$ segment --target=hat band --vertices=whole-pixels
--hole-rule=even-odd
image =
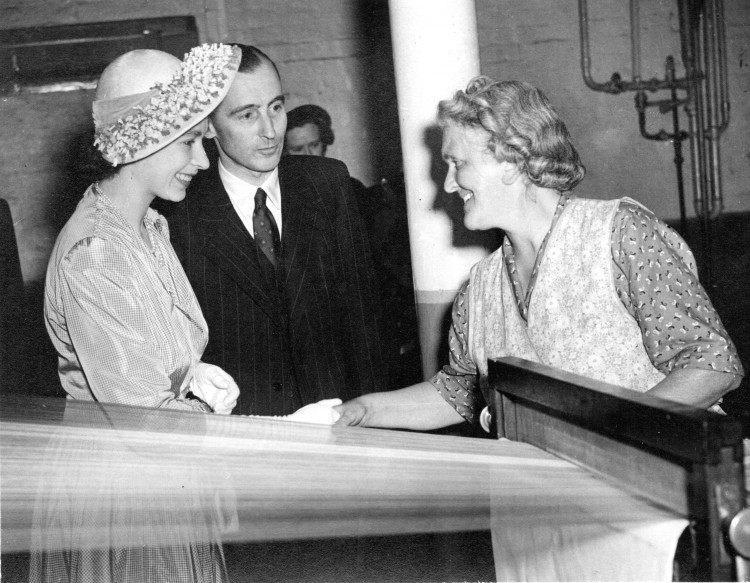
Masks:
[[[208,115],[226,95],[239,65],[242,53],[238,47],[220,44],[206,44],[194,48],[186,55],[180,68],[168,83],[157,82],[150,91],[95,101],[92,108],[95,122],[95,144],[104,158],[115,166],[139,160],[168,145]]]
[[[94,122],[97,130],[105,126],[111,125],[135,112],[136,108],[141,108],[147,106],[152,98],[159,93],[159,89],[153,89],[142,93],[127,95],[111,99],[95,100],[92,105]]]

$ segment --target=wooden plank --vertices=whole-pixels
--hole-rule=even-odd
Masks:
[[[517,403],[525,403],[528,407],[546,411],[592,431],[611,436],[624,443],[629,443],[663,457],[670,457],[681,463],[720,463],[719,451],[725,446],[735,447],[737,462],[742,460],[742,425],[729,417],[719,415],[568,373],[518,358],[506,357],[489,362],[491,387]]]
[[[517,358],[503,358],[489,363],[492,400],[501,404],[502,418],[495,420],[499,433],[511,439],[526,442],[570,461],[654,502],[691,519],[692,549],[686,564],[680,566],[679,574],[690,580],[729,580],[734,574],[733,558],[725,546],[724,525],[744,506],[743,425],[733,419],[567,373]]]
[[[659,505],[682,515],[689,515],[688,489],[689,472],[684,466],[669,459],[657,457],[639,448],[580,426],[563,419],[553,417],[539,411],[516,404],[515,440],[522,441],[539,447],[618,484],[623,489],[642,496]]]

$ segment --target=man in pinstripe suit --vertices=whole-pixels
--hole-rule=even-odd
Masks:
[[[218,154],[208,170],[193,178],[186,199],[168,211],[172,241],[188,275],[209,326],[209,342],[203,357],[231,374],[241,388],[234,414],[287,415],[305,404],[336,397],[346,400],[364,393],[387,389],[387,376],[380,346],[378,296],[365,231],[351,191],[349,174],[343,162],[321,157],[295,156],[281,158],[286,124],[286,114],[280,78],[275,64],[255,47],[239,45],[243,54],[239,70],[226,98],[210,118]],[[272,248],[270,253],[262,252],[259,244]],[[257,223],[259,211],[265,219]]]

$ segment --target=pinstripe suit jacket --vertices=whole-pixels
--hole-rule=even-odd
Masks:
[[[193,180],[185,200],[167,210],[172,241],[196,294],[209,327],[209,341],[202,360],[220,366],[233,376],[241,390],[235,414],[286,415],[302,405],[326,398],[350,398],[387,387],[387,377],[379,339],[380,312],[379,299],[366,236],[353,196],[348,171],[341,161],[319,157],[291,156],[281,159],[279,173],[282,207],[282,250],[276,273],[256,246],[233,207],[219,177],[217,162]]]

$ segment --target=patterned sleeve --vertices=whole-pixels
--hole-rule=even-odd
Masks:
[[[140,294],[129,275],[128,256],[115,246],[101,239],[89,239],[81,242],[68,254],[59,271],[61,293],[69,335],[82,369],[95,398],[102,402],[148,407],[203,411],[210,411],[201,401],[178,399],[172,389],[172,382],[161,360],[159,347],[152,330],[153,323],[144,318],[143,301],[157,301]]]
[[[484,405],[484,400],[477,387],[478,371],[468,352],[468,331],[469,327],[467,302],[469,296],[467,283],[459,290],[453,304],[452,313],[452,323],[449,333],[449,364],[433,376],[429,381],[449,404],[454,407],[459,414],[471,423],[476,423],[481,409]]]
[[[665,375],[676,369],[693,368],[712,370],[739,375],[744,374],[737,352],[710,300],[698,279],[694,258],[686,243],[678,234],[647,210],[633,203],[623,202],[613,223],[612,244],[616,290],[621,301],[638,323],[649,358],[656,368]]]

